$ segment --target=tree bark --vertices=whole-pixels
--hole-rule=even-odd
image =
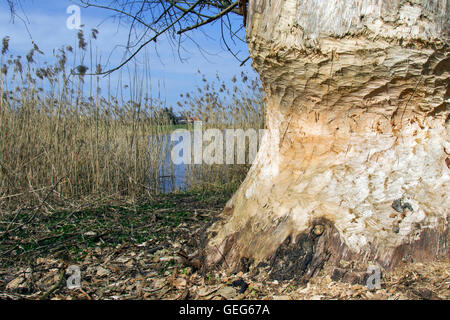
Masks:
[[[221,220],[211,227],[205,252],[207,266],[219,264],[231,270],[251,265],[270,266],[272,277],[280,279],[300,278],[308,279],[326,264],[340,266],[356,261],[361,266],[375,263],[384,268],[391,268],[407,262],[449,258],[448,242],[449,190],[450,185],[449,92],[450,51],[448,47],[450,7],[448,0],[409,1],[395,0],[250,0],[247,21],[247,38],[254,66],[260,75],[266,94],[266,115],[267,131],[256,159],[245,181],[224,209]]]

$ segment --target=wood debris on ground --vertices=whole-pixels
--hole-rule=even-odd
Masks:
[[[383,274],[380,288],[371,290],[365,285],[333,281],[327,269],[304,285],[292,281],[271,280],[265,269],[250,269],[248,273],[227,274],[222,270],[215,270],[204,273],[191,256],[199,247],[199,233],[219,215],[224,200],[206,203],[186,197],[180,197],[176,205],[158,205],[148,206],[141,212],[137,210],[134,217],[141,216],[142,220],[134,220],[135,224],[124,225],[121,215],[128,219],[129,211],[115,208],[105,209],[94,216],[90,215],[87,223],[70,220],[78,215],[71,212],[69,221],[78,228],[69,228],[58,221],[60,234],[66,228],[68,234],[81,234],[81,237],[64,236],[56,243],[47,241],[51,236],[38,233],[38,227],[45,231],[43,226],[36,223],[30,233],[39,237],[31,240],[12,233],[0,245],[5,252],[9,250],[10,255],[3,255],[3,262],[0,266],[0,299],[105,300],[153,299],[250,300],[279,300],[378,299],[385,300],[420,299],[450,299],[450,261],[427,263],[414,263],[402,268]],[[101,219],[101,224],[115,220],[104,229],[86,230],[96,225],[95,219]],[[27,251],[20,251],[21,246],[25,248],[32,241],[38,244]],[[73,269],[79,271],[79,287],[74,279]],[[121,241],[113,241],[112,235],[118,230]],[[74,253],[73,245],[84,249]],[[122,239],[123,234],[129,234],[130,238]],[[52,225],[47,224],[45,228],[52,229]],[[8,244],[13,250],[8,249]]]
[[[79,262],[81,279],[80,288],[68,289],[66,285],[69,275],[62,281],[60,286],[47,297],[54,300],[97,299],[125,300],[130,299],[158,299],[247,300],[309,300],[348,299],[393,300],[416,299],[450,299],[450,270],[448,262],[438,262],[427,264],[417,263],[384,275],[380,289],[369,290],[367,286],[334,281],[328,275],[315,277],[305,285],[287,281],[282,282],[274,281],[265,276],[239,273],[231,275],[218,271],[202,275],[181,263],[176,257],[176,250],[165,248],[149,254],[151,247],[141,247],[125,245],[114,248],[93,248],[86,256],[84,260]],[[58,283],[61,272],[69,266],[61,260],[40,258],[33,268],[25,267],[18,269],[0,269],[0,298],[13,299],[40,299]],[[240,288],[232,285],[234,281],[243,282],[249,285],[244,292],[240,292]]]

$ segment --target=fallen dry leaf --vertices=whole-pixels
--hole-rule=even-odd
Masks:
[[[187,284],[187,283],[186,279],[182,278],[178,278],[173,281],[173,285],[178,289],[180,290],[185,288]]]
[[[26,279],[22,277],[18,277],[14,279],[7,284],[6,287],[7,290],[13,290],[17,289],[23,286],[21,286],[25,280]]]
[[[226,299],[229,300],[230,300],[237,296],[237,291],[235,288],[228,286],[224,287],[223,287],[216,292],[216,296],[221,296]]]

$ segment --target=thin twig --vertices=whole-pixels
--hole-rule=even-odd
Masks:
[[[41,202],[39,206],[35,209],[34,208],[34,212],[27,222],[22,224],[11,230],[9,230],[8,226],[4,232],[0,235],[0,239],[1,238],[9,234],[9,233],[19,229],[25,225],[31,223],[29,222],[33,221],[37,213],[43,206],[46,202],[50,196],[60,183],[65,177],[63,177],[58,180],[58,181],[51,189],[46,196]]]
[[[151,38],[145,42],[132,54],[124,61],[119,65],[116,67],[104,72],[87,74],[88,73],[82,74],[85,75],[108,75],[118,70],[128,63],[130,61],[145,47],[151,42],[154,41],[156,42],[156,39],[161,35],[171,28],[185,16],[190,12],[199,4],[204,0],[198,0],[175,20],[167,26],[161,31],[157,33]],[[76,73],[72,71],[73,76],[74,75],[82,75]]]
[[[245,60],[244,59],[240,65],[241,67],[249,60],[250,60],[251,57],[249,55]]]
[[[188,31],[195,29],[199,27],[210,23],[218,19],[232,11],[239,3],[239,1],[236,1],[228,7],[216,15],[208,19],[201,21],[201,22],[194,25],[181,30],[177,31],[177,34],[181,34]]]
[[[44,300],[48,299],[49,296],[55,291],[59,288],[64,278],[66,271],[64,267],[60,274],[60,276],[57,283],[52,287],[51,286],[50,290],[45,293],[40,297],[39,296],[39,300]]]

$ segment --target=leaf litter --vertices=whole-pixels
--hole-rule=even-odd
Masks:
[[[157,300],[165,299],[238,300],[349,300],[359,300],[450,299],[450,261],[442,261],[426,263],[414,263],[382,274],[381,288],[371,290],[365,285],[333,281],[328,270],[323,270],[306,284],[300,284],[293,281],[272,281],[264,269],[251,268],[247,273],[228,274],[221,270],[215,270],[204,274],[198,271],[200,266],[190,260],[190,256],[198,249],[199,242],[196,238],[206,227],[216,220],[228,195],[216,199],[211,196],[200,198],[191,194],[180,195],[172,205],[166,198],[159,203],[137,208],[105,207],[93,214],[82,212],[56,215],[53,224],[48,222],[48,214],[43,219],[0,239],[0,249],[5,253],[0,258],[0,299],[18,300],[22,299],[81,300],[138,300],[142,299]],[[69,266],[77,266],[80,271],[80,287],[68,288],[67,284],[71,276],[67,271]],[[44,241],[53,236],[48,234],[49,230],[58,233],[57,241]],[[69,220],[57,220],[60,215]],[[125,219],[131,219],[134,223],[125,223]]]

